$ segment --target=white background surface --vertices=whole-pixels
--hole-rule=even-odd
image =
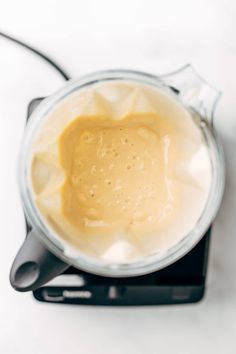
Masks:
[[[236,6],[234,1],[195,1],[191,0],[181,1],[137,1],[103,1],[78,0],[72,1],[9,1],[0,0],[0,28],[29,42],[54,57],[75,77],[95,70],[119,67],[139,69],[159,74],[173,70],[190,61],[203,77],[224,92],[218,107],[215,120],[217,129],[223,142],[227,163],[227,182],[222,206],[215,222],[211,246],[207,296],[202,303],[194,305],[166,307],[116,308],[73,307],[36,303],[30,294],[20,294],[11,289],[8,280],[9,269],[14,256],[25,236],[24,220],[19,200],[16,179],[16,163],[19,144],[25,122],[27,104],[34,97],[48,95],[64,84],[61,78],[54,70],[40,59],[0,37],[0,229],[1,245],[0,268],[0,354],[45,354],[58,353],[104,354],[201,353],[217,353],[232,354],[236,352],[236,240],[235,236],[236,220],[236,102],[235,88],[236,80]]]

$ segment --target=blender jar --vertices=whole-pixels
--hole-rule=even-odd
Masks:
[[[212,87],[195,72],[191,65],[187,65],[181,69],[169,74],[157,77],[146,73],[127,70],[114,70],[99,72],[86,76],[77,80],[72,80],[55,94],[43,100],[31,115],[26,128],[21,148],[19,162],[19,183],[22,201],[26,217],[32,229],[21,249],[12,268],[11,281],[15,289],[14,281],[18,273],[18,280],[24,277],[26,273],[30,271],[34,280],[31,285],[30,279],[24,289],[28,290],[40,286],[70,265],[92,273],[104,276],[119,277],[136,276],[156,271],[174,262],[189,252],[204,235],[215,217],[221,201],[224,187],[224,161],[221,146],[214,132],[213,121],[214,110],[220,94],[217,90]],[[79,251],[74,256],[65,252],[65,248],[62,241],[51,232],[40,215],[34,203],[28,181],[30,151],[32,142],[37,131],[49,112],[68,96],[84,88],[101,82],[118,80],[136,82],[154,87],[164,91],[171,99],[179,102],[193,117],[198,116],[198,123],[209,152],[211,163],[212,177],[210,189],[205,207],[194,228],[183,238],[165,252],[149,256],[137,261],[125,264],[109,264],[97,259],[90,257]],[[47,267],[45,267],[45,257],[39,257],[39,253],[47,253],[51,256],[47,260]],[[28,266],[22,267],[26,262]]]

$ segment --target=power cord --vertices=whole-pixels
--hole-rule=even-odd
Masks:
[[[67,74],[65,70],[60,67],[56,62],[42,52],[29,45],[26,43],[5,33],[0,31],[0,36],[1,36],[23,47],[36,54],[47,62],[53,67],[62,75],[65,80],[69,80],[71,77]]]

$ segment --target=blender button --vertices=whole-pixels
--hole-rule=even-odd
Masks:
[[[125,287],[121,286],[109,286],[108,291],[108,298],[112,300],[113,299],[118,299],[122,298],[125,292]]]

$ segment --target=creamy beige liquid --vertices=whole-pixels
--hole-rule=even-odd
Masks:
[[[181,239],[193,228],[203,209],[207,199],[211,176],[210,159],[200,130],[188,112],[177,103],[159,90],[135,83],[101,83],[73,95],[62,102],[48,115],[47,119],[40,129],[33,146],[31,172],[30,178],[36,204],[44,220],[53,231],[70,245],[89,255],[114,263],[130,262],[155,253],[165,251]]]

